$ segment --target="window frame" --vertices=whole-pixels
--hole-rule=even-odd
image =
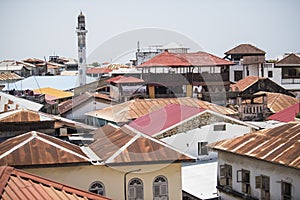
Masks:
[[[281,183],[281,199],[284,200],[291,200],[292,198],[292,184],[288,182],[282,180]],[[288,193],[290,194],[286,194],[287,190],[286,192],[286,187],[284,186],[288,186],[289,187],[289,191]]]
[[[143,181],[141,179],[137,178],[133,178],[129,180],[128,185],[128,192],[127,196],[128,200],[134,200],[136,199],[141,200],[139,199],[143,200],[144,198],[144,188]],[[139,182],[139,184],[133,183],[135,182]],[[141,194],[138,194],[139,191],[141,191]]]
[[[89,187],[89,190],[88,191],[90,192],[104,196],[105,196],[105,184],[104,186],[103,182],[99,181],[95,181],[91,183]],[[94,185],[97,184],[101,185],[102,188],[93,189],[91,191],[91,187]],[[97,192],[93,192],[93,190],[101,190],[102,189],[102,193]]]
[[[268,176],[260,174],[262,175],[258,176],[255,176],[255,187],[256,189],[260,189],[261,191],[261,199],[264,200],[269,200],[270,198],[270,177]]]
[[[204,155],[208,155],[208,147],[206,146],[208,143],[209,142],[201,141],[203,142],[198,142],[198,156]]]
[[[214,124],[213,127],[213,131],[226,131],[227,126],[226,126],[225,122],[224,124]]]
[[[156,176],[153,181],[153,198],[154,200],[158,200],[162,198],[162,199],[167,200],[169,199],[168,188],[168,180],[165,176],[161,175],[157,176]],[[158,179],[162,179],[163,181],[158,180]],[[158,189],[158,194],[157,191],[157,187]],[[163,191],[165,192],[162,192]]]
[[[240,169],[242,170],[237,170],[237,182],[240,183],[238,182],[242,183],[242,192],[247,194],[251,194],[251,190],[250,177],[250,171],[245,169]]]
[[[226,164],[222,164],[224,165],[220,165],[220,169],[219,180],[220,185],[224,186],[228,186],[232,188],[232,165]]]

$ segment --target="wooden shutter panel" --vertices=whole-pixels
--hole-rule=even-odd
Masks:
[[[164,196],[168,194],[167,189],[167,185],[163,184],[165,185],[161,185],[160,190],[160,194]]]
[[[129,187],[129,189],[127,190],[129,190],[128,194],[129,198],[136,198],[136,188],[134,187]]]
[[[261,188],[262,186],[262,177],[260,176],[255,176],[255,188]]]

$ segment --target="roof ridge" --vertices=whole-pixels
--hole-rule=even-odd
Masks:
[[[141,135],[141,133],[137,134],[135,131],[136,135],[132,138],[124,145],[117,151],[105,161],[105,163],[109,163],[119,155],[129,146],[138,139]],[[119,129],[121,129],[120,127]]]
[[[34,139],[36,136],[35,137],[36,133],[37,132],[33,131],[25,134],[31,134],[31,136],[25,140],[14,146],[9,150],[0,155],[0,159],[1,159],[6,156],[8,155],[19,148],[23,146],[27,143]],[[21,135],[19,136],[24,136],[22,135]]]
[[[197,159],[195,157],[179,150],[176,148],[160,140],[143,133],[133,128],[126,124],[123,126],[135,132],[136,134],[136,132],[140,134],[139,136],[141,137],[141,136],[159,144],[171,149],[172,150],[189,157],[193,159]]]
[[[35,138],[36,138],[55,147],[67,152],[72,154],[83,159],[90,161],[90,158],[87,156],[85,157],[69,149],[57,144],[46,139],[38,135],[36,135]],[[70,145],[78,147],[76,145],[69,143],[65,142],[67,141],[60,140],[61,142],[66,143]],[[57,138],[53,137],[54,138],[58,140]],[[81,149],[80,146],[79,148]]]

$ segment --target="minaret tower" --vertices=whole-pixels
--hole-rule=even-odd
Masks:
[[[78,59],[79,65],[78,63],[79,79],[80,86],[85,85],[86,83],[86,33],[88,32],[85,28],[85,17],[82,13],[82,11],[81,11],[78,17],[78,26],[76,29],[78,40]]]

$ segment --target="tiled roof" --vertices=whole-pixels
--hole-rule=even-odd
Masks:
[[[115,76],[117,77],[113,77],[107,80],[106,81],[106,82],[111,83],[144,83],[144,80],[137,78],[129,76],[130,77],[122,76]]]
[[[180,67],[199,66],[210,66],[229,65],[233,65],[233,63],[224,59],[220,58],[216,56],[205,52],[187,53],[174,53],[164,52],[159,54],[151,59],[145,62],[138,67],[150,67],[154,66],[154,67],[158,66],[171,67]]]
[[[85,191],[60,183],[20,170],[14,168],[9,166],[0,166],[0,200],[8,200],[15,199],[13,200],[38,199],[47,199],[76,200],[108,200],[108,198],[92,193]]]
[[[0,165],[20,166],[41,165],[55,165],[74,164],[78,164],[83,163],[90,164],[89,159],[82,151],[79,146],[74,145],[70,143],[65,142],[54,137],[38,132],[32,131],[10,139],[0,143]]]
[[[227,140],[220,141],[209,145],[211,147],[218,150],[232,153],[253,158],[266,161],[277,164],[292,167],[300,170],[300,123],[293,122],[286,124],[273,128],[246,134],[242,136]]]
[[[33,90],[35,94],[45,94],[45,98],[48,100],[53,100],[65,98],[69,98],[73,96],[74,94],[71,92],[66,92],[62,90],[56,89],[49,87],[45,87],[47,88],[42,88]]]
[[[295,65],[299,66],[300,64],[300,57],[295,54],[292,53],[290,54],[284,58],[280,60],[275,63],[275,66],[293,65]]]
[[[126,125],[120,128],[115,128],[115,131],[110,130],[106,131],[100,128],[92,133],[97,134],[97,140],[90,145],[89,146],[94,152],[97,156],[103,159],[105,164],[112,165],[120,165],[137,163],[167,163],[178,162],[195,161],[195,159],[183,153],[178,151],[166,144],[158,140],[138,132]]]
[[[63,114],[72,109],[80,105],[88,100],[94,96],[91,93],[87,92],[84,93],[76,96],[71,99],[67,100],[63,102],[58,105],[58,110],[60,114]]]
[[[85,73],[90,74],[107,74],[112,71],[112,69],[100,67],[96,68],[91,68],[87,69],[87,72]]]
[[[237,46],[230,50],[224,53],[227,55],[238,54],[242,55],[253,54],[263,54],[263,56],[266,52],[250,44],[241,44]]]
[[[265,93],[267,96],[267,107],[274,113],[280,112],[281,111],[299,102],[299,100],[298,99],[284,94],[278,93],[265,92],[261,91],[254,94],[261,94]],[[262,103],[262,97],[254,99],[254,103]]]
[[[98,118],[104,119],[108,121],[119,123],[126,123],[129,121],[150,113],[161,108],[166,106],[170,104],[179,104],[183,105],[199,107],[217,112],[226,115],[235,115],[238,113],[231,109],[201,100],[185,97],[187,98],[171,98],[149,99],[136,99],[112,106],[107,107],[103,109],[86,113],[86,115],[92,116]]]
[[[0,73],[0,81],[5,81],[20,80],[24,78],[15,73]]]
[[[202,108],[183,105],[177,104],[171,104],[162,108],[151,113],[140,117],[130,123],[129,126],[130,126],[137,130],[150,136],[154,136],[154,135],[187,119],[205,110],[205,109]]]
[[[268,116],[268,120],[274,120],[284,122],[288,122],[295,121],[296,114],[297,115],[300,111],[300,103],[297,103],[293,105],[278,112],[274,114],[269,117]]]
[[[249,76],[245,77],[246,78],[240,80],[234,84],[231,85],[231,90],[234,91],[240,91],[240,92],[245,90],[255,83],[259,80],[261,79],[265,79],[266,78],[262,78],[255,76]]]

